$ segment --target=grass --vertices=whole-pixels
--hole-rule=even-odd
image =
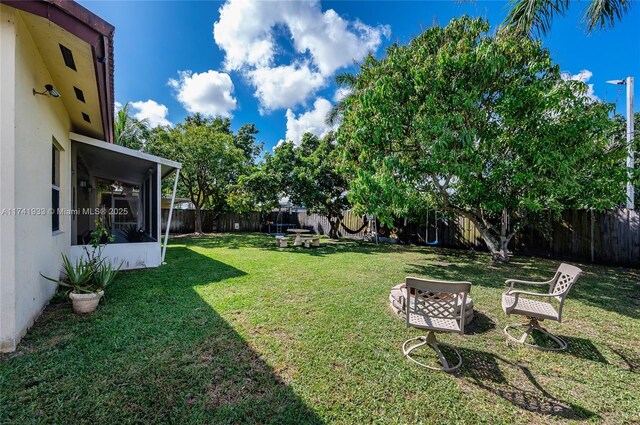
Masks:
[[[547,353],[507,345],[501,329],[515,318],[506,318],[499,307],[505,278],[546,279],[552,275],[559,262],[518,257],[510,265],[492,266],[485,254],[424,247],[412,247],[323,241],[324,247],[276,249],[271,238],[261,235],[233,234],[173,240],[167,252],[167,266],[156,269],[122,273],[108,290],[106,300],[92,316],[75,316],[66,300],[56,299],[26,336],[15,353],[0,356],[0,423],[131,423],[154,422],[193,423],[524,423],[584,422],[617,424],[638,422],[640,415],[640,308],[640,271],[580,264],[585,272],[567,298],[564,324],[548,323],[548,328],[570,342],[567,352]],[[389,288],[409,275],[471,280],[477,316],[465,335],[440,335],[440,340],[458,347],[465,361],[456,374],[425,371],[404,359],[400,350],[403,341],[422,332],[409,328],[388,309]]]

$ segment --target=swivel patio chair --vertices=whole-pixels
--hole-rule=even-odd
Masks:
[[[581,269],[571,265],[562,263],[551,280],[544,282],[534,282],[512,279],[506,280],[505,284],[510,284],[510,288],[502,296],[502,305],[504,312],[508,315],[514,314],[526,316],[530,320],[524,324],[512,324],[505,327],[504,332],[508,339],[532,348],[547,351],[559,351],[567,348],[567,343],[560,338],[552,334],[539,323],[546,319],[561,322],[564,302],[569,291],[581,273]],[[558,345],[546,348],[536,344],[530,344],[526,342],[527,337],[531,336],[534,330],[545,334]],[[515,284],[542,286],[549,285],[548,293],[538,293],[519,290],[514,289]],[[515,338],[510,334],[509,329],[525,328],[520,338]],[[533,299],[531,297],[542,299],[542,301]],[[553,307],[557,303],[557,310]]]
[[[466,309],[457,307],[466,305],[466,298],[471,288],[471,282],[454,282],[422,279],[406,277],[406,322],[407,326],[428,330],[428,335],[411,338],[403,343],[403,354],[411,361],[426,368],[448,372],[453,371],[460,367],[462,363],[462,357],[456,349],[452,348],[457,357],[455,365],[451,366],[440,349],[435,333],[437,332],[464,333],[465,317]],[[419,361],[412,357],[412,352],[427,344],[436,351],[442,368],[430,366]]]

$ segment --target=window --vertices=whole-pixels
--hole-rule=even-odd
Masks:
[[[52,216],[52,231],[60,231],[60,225],[59,209],[60,205],[60,151],[55,144],[52,144],[52,182],[51,186],[52,192],[52,207],[53,211]]]

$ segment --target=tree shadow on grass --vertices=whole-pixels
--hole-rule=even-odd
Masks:
[[[0,391],[3,407],[0,422],[26,423],[32,421],[71,423],[79,419],[94,423],[150,422],[201,423],[322,423],[320,419],[226,321],[199,296],[193,286],[209,285],[245,275],[242,271],[183,247],[169,247],[167,254],[168,265],[157,269],[123,273],[108,291],[109,299],[93,315],[75,316],[66,303],[50,311],[46,311],[14,354],[3,356],[0,367],[3,385]]]
[[[620,267],[614,267],[587,265],[577,265],[583,269],[583,275],[573,288],[569,296],[575,297],[586,304],[624,315],[636,319],[640,319],[640,271],[636,269],[628,269]]]
[[[627,370],[636,374],[640,374],[640,352],[634,350],[627,347],[623,347],[618,345],[613,345],[608,345],[609,349],[619,357],[622,363],[622,367]]]
[[[487,253],[477,253],[466,251],[441,248],[433,251],[437,259],[430,258],[423,264],[410,264],[407,273],[447,280],[467,280],[484,287],[506,289],[505,280],[510,279],[545,281],[552,278],[561,261],[519,256],[513,257],[510,263],[496,265],[491,263]],[[640,318],[640,274],[639,270],[576,263],[572,263],[581,268],[583,273],[568,295],[568,299],[575,299],[585,304],[624,315],[636,319]]]
[[[536,379],[528,368],[519,364],[509,361],[497,355],[476,350],[463,348],[459,350],[463,358],[463,364],[457,373],[460,378],[497,396],[521,409],[542,415],[574,420],[586,420],[597,416],[593,412],[574,404],[559,399],[550,394]],[[500,365],[504,368],[509,368],[511,373],[518,382],[509,382]]]
[[[557,352],[561,355],[569,355],[578,358],[605,364],[609,364],[606,358],[605,358],[591,340],[583,338],[561,335],[556,335],[567,343],[567,348]],[[542,347],[554,347],[558,345],[547,336],[536,331],[531,336],[533,343]]]
[[[266,234],[252,233],[225,233],[223,234],[210,234],[198,237],[180,238],[172,239],[177,243],[209,249],[213,248],[238,249],[248,248],[292,254],[321,257],[348,252],[356,252],[364,254],[374,254],[395,252],[400,249],[398,245],[390,244],[378,244],[350,239],[331,240],[323,237],[320,242],[320,247],[293,246],[294,235],[290,235],[288,247],[282,248],[276,246],[274,237]]]
[[[478,310],[474,310],[474,317],[472,321],[469,325],[465,325],[464,331],[465,335],[477,335],[486,333],[491,331],[495,329],[496,325],[494,321],[488,316],[482,312]]]

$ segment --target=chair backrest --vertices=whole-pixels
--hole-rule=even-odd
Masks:
[[[550,286],[550,293],[562,297],[566,295],[578,278],[582,271],[581,269],[572,265],[562,263],[557,270],[556,275]]]
[[[580,268],[564,263],[562,263],[557,270],[554,278],[550,285],[549,293],[555,295],[559,302],[558,313],[558,321],[562,321],[562,312],[565,299],[569,291],[578,278],[582,271]]]
[[[407,277],[406,280],[406,310],[407,325],[409,325],[410,310],[413,308],[415,312],[434,319],[452,319],[457,321],[460,329],[460,333],[464,333],[465,314],[466,306],[466,298],[471,288],[471,283],[462,281],[445,281]]]

